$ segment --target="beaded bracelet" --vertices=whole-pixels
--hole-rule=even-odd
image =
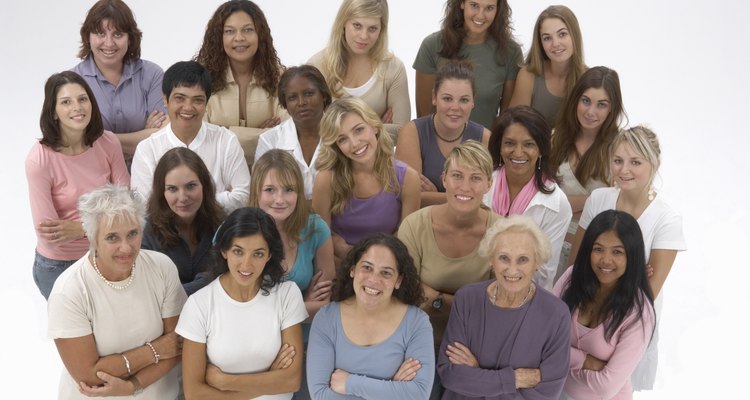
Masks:
[[[158,364],[160,359],[160,356],[153,345],[149,342],[144,343],[150,348],[153,353],[155,361],[154,365],[155,364]]]
[[[126,357],[124,353],[119,354],[121,355],[124,360],[128,375],[128,376],[132,375],[132,374],[129,361],[127,357]]]

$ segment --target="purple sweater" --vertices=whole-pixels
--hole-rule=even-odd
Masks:
[[[445,392],[442,399],[559,399],[569,369],[570,331],[570,314],[565,304],[549,292],[537,286],[537,291],[530,301],[518,309],[503,309],[493,305],[486,294],[486,289],[494,280],[464,286],[456,293],[447,328],[440,348],[437,367]],[[445,353],[448,344],[458,342],[468,346],[480,364],[479,368],[451,364]],[[540,368],[542,380],[534,389],[515,389],[515,368]]]

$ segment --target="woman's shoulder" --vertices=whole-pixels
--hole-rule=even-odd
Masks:
[[[464,301],[468,300],[471,301],[475,301],[484,296],[488,286],[494,281],[492,280],[488,280],[486,281],[478,282],[467,284],[461,287],[455,294],[455,299],[459,299]]]
[[[558,297],[554,294],[546,289],[538,285],[536,285],[537,306],[543,308],[548,315],[555,315],[569,317],[569,313],[567,305]]]

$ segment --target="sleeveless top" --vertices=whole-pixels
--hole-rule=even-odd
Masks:
[[[533,92],[532,93],[531,107],[540,112],[544,117],[550,127],[554,127],[557,113],[561,105],[563,98],[561,97],[555,96],[548,91],[543,74],[534,78]]]
[[[349,244],[354,244],[364,237],[371,233],[379,232],[391,234],[395,233],[399,226],[402,206],[400,192],[403,185],[407,164],[394,159],[394,167],[399,186],[399,193],[388,192],[384,190],[368,198],[362,199],[352,195],[346,202],[342,214],[331,214],[331,230],[340,236]]]
[[[433,121],[434,114],[433,114],[413,120],[417,129],[420,146],[420,151],[422,162],[422,174],[426,177],[435,185],[439,192],[445,192],[445,188],[442,183],[441,177],[446,159],[438,147],[438,139]],[[475,140],[481,142],[484,127],[476,122],[468,121],[468,124],[461,140],[461,142],[468,140]]]

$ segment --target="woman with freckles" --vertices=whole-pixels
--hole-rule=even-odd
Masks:
[[[284,254],[282,242],[273,219],[261,209],[245,207],[233,211],[218,229],[214,237],[215,271],[219,276],[212,283],[190,296],[175,330],[184,338],[183,361],[183,381],[185,397],[192,399],[291,399],[294,392],[298,390],[301,378],[302,330],[300,324],[307,316],[301,293],[296,284],[282,279]]]
[[[535,270],[544,264],[550,256],[550,243],[546,236],[530,218],[514,215],[500,220],[488,230],[480,246],[480,253],[489,260],[494,274],[494,279],[465,286],[456,293],[447,328],[439,352],[437,369],[446,391],[441,399],[558,399],[567,375],[570,355],[570,314],[562,301],[532,281]]]
[[[332,297],[333,302],[320,310],[313,321],[307,358],[308,369],[307,373],[309,389],[313,399],[426,399],[430,393],[434,371],[434,357],[432,345],[432,329],[426,315],[416,305],[421,301],[422,293],[417,272],[405,246],[392,235],[378,233],[365,237],[353,247],[337,271]]]
[[[567,305],[572,315],[570,338],[570,371],[564,387],[564,399],[586,400],[591,399],[612,399],[623,400],[632,399],[631,375],[652,339],[656,322],[652,291],[647,275],[643,236],[637,220],[625,211],[607,210],[594,217],[584,235],[574,265],[566,271],[556,284],[554,291]]]
[[[216,200],[214,184],[206,166],[196,153],[186,147],[176,147],[166,152],[158,162],[154,172],[153,186],[148,203],[148,218],[144,232],[142,248],[162,252],[170,257],[177,267],[183,287],[189,296],[211,282],[209,270],[212,263],[211,256],[211,241],[216,229],[224,218],[224,212]]]
[[[660,164],[660,148],[658,140],[654,132],[641,125],[620,131],[610,146],[610,171],[616,187],[596,189],[586,202],[573,245],[576,254],[592,219],[601,212],[612,209],[626,212],[636,218],[642,232],[645,245],[645,258],[648,265],[648,281],[655,300],[656,311],[660,312],[663,298],[660,294],[673,265],[678,252],[687,250],[682,225],[682,218],[655,189],[653,183]],[[658,360],[657,343],[659,334],[657,329],[644,357],[633,375],[633,385],[636,390],[648,390],[653,387]]]
[[[520,47],[512,37],[511,10],[507,0],[447,0],[441,30],[431,34],[423,40],[413,64],[416,74],[416,104],[418,117],[429,115],[433,109],[431,102],[431,93],[439,66],[443,61],[454,59],[466,60],[473,63],[477,90],[475,98],[476,107],[472,110],[470,119],[490,129],[499,111],[505,110],[510,103],[522,55]]]
[[[534,27],[532,43],[524,64],[519,71],[510,106],[521,105],[530,106],[541,113],[550,126],[554,126],[561,105],[564,99],[587,68],[584,62],[581,32],[576,15],[565,5],[552,5],[543,10],[539,16]]]
[[[249,169],[251,170],[260,134],[277,125],[289,116],[279,105],[276,91],[283,68],[274,46],[270,28],[263,12],[255,3],[249,0],[230,0],[219,6],[207,24],[202,45],[194,59],[208,70],[211,76],[212,92],[207,107],[205,117],[208,122],[226,127],[237,136],[242,147]]]
[[[484,197],[484,203],[500,215],[525,215],[533,219],[548,237],[552,246],[550,259],[535,273],[534,282],[551,291],[563,243],[572,215],[571,207],[565,195],[556,183],[556,178],[549,161],[550,147],[550,129],[542,115],[530,106],[514,106],[503,112],[494,125],[488,148],[493,157],[493,165],[498,166],[493,173],[492,187]]]
[[[400,129],[411,117],[410,99],[405,68],[401,60],[391,53],[388,48],[388,27],[389,13],[387,0],[343,0],[333,25],[327,47],[313,56],[308,63],[318,68],[325,76],[334,98],[359,97],[379,116],[387,132],[395,139]]]
[[[354,96],[336,100],[326,111],[321,122],[321,151],[317,165],[319,171],[313,187],[313,208],[331,227],[334,252],[337,262],[344,257],[352,245],[368,234],[378,232],[394,234],[404,218],[419,208],[419,176],[414,170],[402,162],[393,158],[393,144],[380,119],[364,101]]]

